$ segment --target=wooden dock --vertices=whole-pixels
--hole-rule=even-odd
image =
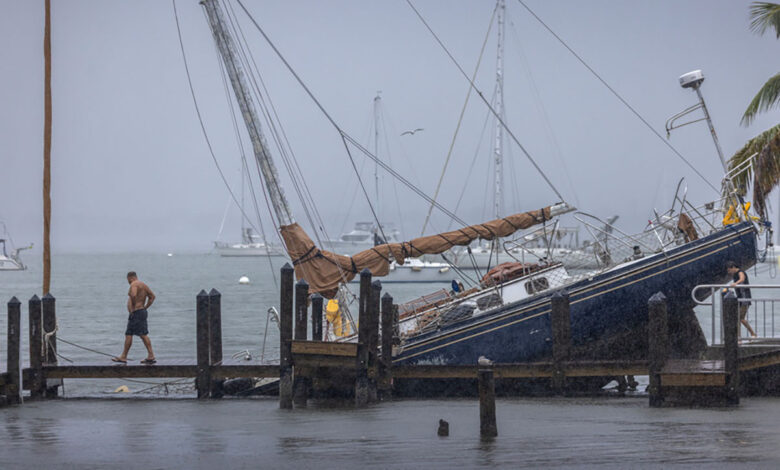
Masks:
[[[50,294],[41,299],[36,296],[29,300],[30,365],[22,370],[20,340],[20,302],[14,297],[8,304],[7,372],[0,373],[0,404],[21,404],[23,391],[30,391],[25,400],[57,397],[57,389],[49,379],[102,379],[195,378],[198,399],[221,398],[224,379],[240,378],[278,378],[280,408],[304,407],[311,396],[321,396],[335,390],[353,397],[358,406],[395,394],[399,384],[411,381],[434,384],[449,381],[489,384],[493,392],[480,391],[480,396],[495,397],[494,385],[519,380],[535,380],[547,384],[547,394],[565,395],[570,387],[568,380],[649,375],[649,406],[684,406],[735,405],[739,403],[740,373],[759,373],[770,369],[773,375],[780,367],[780,345],[764,347],[757,353],[739,357],[736,299],[728,296],[724,300],[724,345],[718,352],[721,357],[704,360],[670,359],[666,298],[658,294],[649,300],[648,356],[647,360],[576,360],[571,354],[568,295],[560,291],[551,299],[552,358],[548,361],[508,364],[474,365],[392,365],[393,326],[397,311],[388,293],[381,297],[381,285],[366,271],[361,273],[358,343],[322,342],[322,298],[316,295],[309,298],[306,282],[294,283],[292,268],[287,264],[282,269],[280,312],[280,360],[277,365],[222,358],[221,294],[215,290],[197,294],[195,312],[197,353],[195,361],[162,361],[154,365],[102,363],[57,364],[55,328],[56,324],[55,299]],[[311,317],[311,332],[307,329]]]

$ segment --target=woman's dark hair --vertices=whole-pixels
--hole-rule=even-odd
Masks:
[[[739,266],[733,261],[727,261],[726,265],[727,269],[730,268],[739,268]]]

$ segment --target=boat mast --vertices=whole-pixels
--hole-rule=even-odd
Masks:
[[[218,0],[203,0],[199,3],[204,7],[216,44],[226,68],[233,90],[247,128],[252,144],[254,153],[264,179],[278,223],[282,226],[294,224],[294,220],[280,184],[278,174],[265,140],[251,94],[251,90],[246,81],[245,73],[236,52],[235,43],[226,24],[221,6]]]
[[[497,48],[496,77],[496,99],[495,110],[498,116],[503,117],[504,113],[503,106],[503,54],[504,29],[505,0],[498,0],[497,23],[498,21],[497,35],[498,33]],[[502,217],[503,213],[502,201],[503,165],[503,127],[500,121],[496,125],[494,152],[495,173],[494,215],[496,219]]]
[[[374,111],[375,149],[374,154],[378,159],[379,151],[378,153],[379,141],[379,117],[381,100],[380,91],[377,91],[377,95],[374,99]],[[381,225],[380,210],[380,196],[379,181],[378,162],[375,162],[375,169],[374,173],[375,185],[375,197],[377,224]],[[381,227],[377,227],[376,233],[381,233]]]

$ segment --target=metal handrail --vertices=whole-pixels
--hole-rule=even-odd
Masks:
[[[758,290],[775,289],[780,290],[780,285],[776,284],[752,284],[742,285],[720,284],[702,284],[694,287],[691,292],[691,297],[696,305],[707,306],[711,306],[711,344],[715,344],[716,339],[722,341],[722,324],[721,327],[721,335],[716,334],[717,316],[718,309],[716,307],[715,294],[720,291],[731,289],[754,289]],[[775,297],[763,298],[759,297],[743,298],[736,299],[741,303],[756,304],[754,311],[753,322],[756,332],[762,331],[764,335],[758,334],[758,338],[776,338],[775,331],[775,302],[780,303],[780,296]],[[706,295],[701,301],[697,296],[697,292],[709,288],[708,301]],[[759,325],[759,310],[762,310],[762,321]],[[767,313],[769,314],[770,325],[767,324]],[[770,310],[767,312],[767,304],[770,304]],[[769,328],[770,334],[766,334]]]

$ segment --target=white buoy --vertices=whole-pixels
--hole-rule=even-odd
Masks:
[[[169,257],[172,257],[173,255],[173,253],[167,253],[168,258]]]
[[[245,276],[241,276],[239,280],[239,284],[245,285],[250,283],[250,279],[246,276],[244,275]]]

